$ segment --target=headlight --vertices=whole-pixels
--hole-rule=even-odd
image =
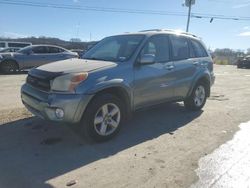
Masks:
[[[3,59],[3,57],[4,56],[0,55],[0,59]]]
[[[57,77],[51,82],[51,90],[56,91],[62,91],[67,92],[65,91],[73,92],[78,84],[87,79],[88,75],[88,73],[84,72],[85,73],[69,74]]]

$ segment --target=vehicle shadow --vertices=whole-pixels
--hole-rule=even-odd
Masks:
[[[8,73],[10,74],[4,73],[0,71],[0,75],[17,75],[28,74],[28,71],[26,70],[22,71],[20,71],[13,73]]]
[[[104,158],[108,158],[115,154],[124,150],[160,136],[166,134],[172,135],[179,128],[186,125],[202,114],[202,111],[196,112],[187,111],[182,105],[178,103],[161,105],[156,108],[146,110],[135,113],[134,117],[125,125],[117,137],[105,143],[91,144],[86,143],[65,125],[60,125],[48,122],[35,118],[35,117],[8,123],[0,125],[0,176],[0,187],[53,187],[47,182],[50,180],[71,171],[79,168]]]

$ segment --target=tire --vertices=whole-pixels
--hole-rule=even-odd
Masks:
[[[78,125],[81,131],[81,133],[87,141],[92,142],[101,142],[106,141],[112,138],[118,133],[125,118],[125,113],[124,106],[121,100],[117,97],[111,94],[102,94],[97,96],[90,102],[90,103],[87,107],[85,112],[79,125]]]
[[[184,102],[185,107],[189,110],[196,111],[198,111],[202,109],[206,102],[206,101],[208,94],[208,88],[206,87],[210,87],[205,83],[200,81],[195,86],[191,94]]]
[[[239,68],[243,68],[242,67],[241,65],[237,65],[238,70]]]
[[[10,74],[18,72],[19,70],[17,63],[15,61],[11,61],[10,59],[10,61],[6,60],[7,61],[3,61],[1,64],[1,68],[0,66],[2,72],[6,74]]]

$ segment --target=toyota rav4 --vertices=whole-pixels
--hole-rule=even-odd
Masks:
[[[189,33],[179,32],[172,30],[163,30],[157,29],[119,35],[108,37],[102,40],[87,52],[82,59],[71,59],[40,66],[29,71],[26,82],[22,87],[21,92],[22,101],[29,111],[38,116],[48,120],[73,124],[77,124],[85,137],[89,138],[96,141],[103,141],[111,138],[117,134],[120,129],[123,122],[133,112],[145,107],[167,102],[179,102],[184,101],[185,107],[191,110],[200,110],[206,102],[206,98],[210,96],[210,87],[214,83],[213,62],[203,43],[198,37]]]

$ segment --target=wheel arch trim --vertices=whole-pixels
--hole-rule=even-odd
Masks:
[[[203,72],[199,74],[194,78],[194,81],[193,81],[188,93],[187,96],[188,97],[191,95],[194,88],[197,83],[202,80],[206,82],[208,85],[207,90],[208,88],[207,93],[207,97],[211,96],[210,95],[211,80],[210,76],[208,72]]]

